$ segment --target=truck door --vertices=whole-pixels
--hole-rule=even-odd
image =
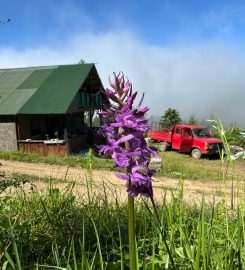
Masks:
[[[183,128],[182,130],[182,134],[180,146],[180,152],[191,152],[193,141],[193,137],[192,132],[190,128]]]
[[[174,130],[174,132],[172,136],[172,148],[175,149],[179,150],[180,149],[181,139],[181,129],[180,127],[176,127]]]

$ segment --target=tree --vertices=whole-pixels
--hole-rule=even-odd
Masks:
[[[86,64],[85,60],[82,59],[81,58],[77,64]]]
[[[191,114],[189,118],[187,123],[190,125],[199,125],[199,121],[195,116],[194,114]]]
[[[180,124],[182,121],[180,117],[179,113],[176,109],[170,108],[169,108],[163,113],[165,114],[161,117],[160,122],[160,124],[164,127],[170,127],[175,124]]]

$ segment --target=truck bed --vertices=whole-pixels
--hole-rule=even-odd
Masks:
[[[171,132],[154,131],[153,131],[151,131],[149,135],[152,140],[163,141],[171,143]]]

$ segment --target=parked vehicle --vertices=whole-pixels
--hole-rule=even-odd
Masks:
[[[159,124],[155,124],[155,125],[150,132],[149,137],[150,135],[151,140],[159,142],[159,151],[165,151],[168,149],[174,149],[180,152],[185,153],[190,153],[193,158],[199,159],[203,155],[218,155],[223,147],[222,141],[219,139],[213,137],[210,131],[207,127],[203,126],[189,125],[181,124],[175,125],[169,129],[161,127]]]

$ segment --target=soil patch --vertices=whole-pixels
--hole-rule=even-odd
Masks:
[[[32,175],[40,177],[40,180],[36,180],[34,184],[37,189],[41,191],[45,189],[50,185],[50,181],[45,181],[41,178],[48,177],[58,179],[58,181],[51,182],[54,187],[64,188],[70,184],[74,184],[73,191],[76,194],[83,195],[87,195],[87,181],[90,176],[88,171],[79,167],[72,167],[61,165],[51,165],[39,163],[29,163],[5,160],[0,160],[0,171],[6,175],[16,173]],[[227,202],[231,202],[231,197],[235,204],[244,198],[244,181],[229,181],[195,180],[183,180],[181,183],[183,184],[184,198],[185,201],[190,204],[201,201],[204,193],[206,202],[217,203],[226,198]],[[105,188],[110,195],[114,197],[116,193],[120,200],[126,199],[127,195],[125,191],[125,182],[119,179],[115,176],[113,171],[103,170],[92,170],[92,176],[93,182],[96,190],[103,191]],[[157,201],[161,201],[166,190],[167,193],[167,198],[170,198],[171,193],[179,190],[180,180],[162,176],[153,178],[154,195]]]

